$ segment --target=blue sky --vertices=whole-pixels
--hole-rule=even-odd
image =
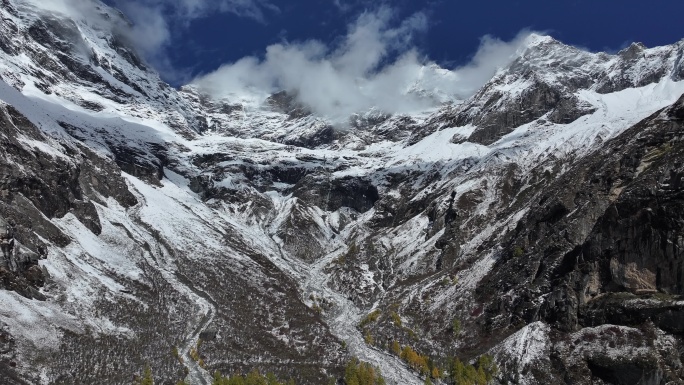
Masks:
[[[684,12],[684,2],[679,0],[642,1],[630,0],[536,0],[518,1],[512,0],[450,1],[446,0],[422,1],[397,0],[381,3],[393,10],[393,24],[418,13],[426,16],[426,28],[415,31],[411,36],[413,48],[426,58],[448,68],[466,64],[477,50],[482,36],[489,35],[506,40],[512,39],[523,29],[546,32],[564,43],[585,47],[593,51],[615,51],[636,40],[651,46],[669,44],[684,38],[684,24],[680,21]],[[349,28],[364,11],[373,11],[380,3],[376,1],[352,0],[295,0],[284,2],[259,0],[105,0],[108,4],[118,6],[138,25],[151,24],[150,17],[161,17],[169,35],[151,44],[148,60],[159,69],[165,79],[176,85],[186,82],[195,76],[213,71],[223,64],[234,62],[246,56],[264,57],[266,46],[278,43],[302,42],[313,39],[331,47],[341,43]],[[139,12],[143,8],[154,12]]]
[[[337,122],[345,122],[351,114],[377,109],[390,113],[411,113],[436,108],[445,103],[467,99],[471,96],[537,38],[532,33],[547,34],[564,43],[593,51],[616,52],[634,42],[641,42],[650,47],[675,43],[684,38],[684,24],[680,22],[684,11],[684,0],[654,0],[650,2],[631,0],[486,0],[463,2],[440,0],[398,0],[382,2],[365,0],[297,0],[286,2],[271,0],[103,0],[121,9],[133,23],[133,27],[122,32],[166,81],[175,86],[192,84],[208,96],[258,108],[269,95],[282,90],[290,92],[315,113]],[[53,0],[73,5],[98,0]]]

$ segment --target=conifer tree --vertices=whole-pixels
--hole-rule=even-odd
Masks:
[[[392,344],[391,349],[392,351],[395,355],[400,356],[402,352],[401,351],[401,347],[398,341],[396,340],[394,340]]]
[[[143,374],[141,378],[137,381],[135,385],[154,385],[154,381],[151,369],[149,365],[146,365],[143,371]]]

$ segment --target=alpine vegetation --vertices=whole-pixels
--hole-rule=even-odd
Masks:
[[[149,32],[148,48],[135,41],[141,32],[117,10],[97,0],[62,1],[0,0],[0,383],[4,384],[267,384],[411,385],[430,384],[679,384],[684,376],[681,353],[684,349],[684,41],[652,48],[636,42],[615,53],[591,52],[538,33],[524,32],[507,42],[487,37],[469,64],[446,68],[422,57],[414,47],[415,37],[428,26],[425,12],[401,17],[388,6],[362,12],[332,47],[315,40],[272,44],[263,56],[247,57],[175,88],[162,81],[151,57],[169,38]],[[213,12],[240,14],[256,22],[279,9],[269,2],[142,2],[137,5],[190,17]]]

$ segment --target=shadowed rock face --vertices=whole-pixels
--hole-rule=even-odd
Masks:
[[[538,203],[520,222],[506,242],[507,246],[489,275],[478,285],[479,301],[486,304],[487,321],[481,326],[492,333],[503,328],[542,320],[565,332],[608,324],[636,327],[649,323],[670,333],[681,334],[684,306],[678,299],[683,294],[684,226],[684,196],[681,190],[684,167],[684,122],[679,115],[684,106],[684,96],[673,106],[648,118],[575,166],[548,189]],[[583,361],[579,357],[574,364],[588,369],[592,375],[610,383],[629,384],[659,384],[679,377],[676,367],[656,363],[658,355],[649,352],[642,363],[626,363],[607,359]],[[577,383],[586,383],[586,377],[576,375]],[[514,247],[522,248],[525,252],[515,256]],[[509,315],[501,319],[502,311]],[[649,341],[656,337],[643,336]]]
[[[283,143],[290,145],[312,149],[325,144],[329,144],[337,138],[338,132],[331,126],[325,126],[307,135],[298,136],[293,138],[284,138]]]
[[[493,143],[518,126],[531,122],[549,113],[549,120],[555,123],[568,124],[583,116],[593,113],[596,109],[583,103],[575,95],[565,95],[554,86],[539,82],[524,90],[520,96],[513,102],[506,103],[503,108],[491,109],[473,119],[465,113],[456,120],[456,125],[474,124],[479,127],[467,140],[472,142],[487,145]],[[485,102],[485,106],[490,105],[495,106],[497,101],[502,97],[504,93],[496,93]]]
[[[163,239],[153,226],[146,229],[157,237],[155,247],[174,254],[174,261],[179,264],[182,280],[207,297],[217,310],[212,323],[227,337],[236,338],[233,344],[220,339],[205,342],[202,355],[213,363],[212,370],[226,371],[259,369],[277,371],[283,378],[300,375],[304,383],[321,383],[327,379],[320,371],[325,364],[328,373],[337,373],[346,356],[340,342],[332,336],[318,315],[301,302],[295,283],[262,255],[253,251],[228,233],[224,242],[245,248],[242,252],[249,255],[245,264],[225,263],[225,256],[217,255],[197,266]],[[117,204],[126,210],[139,203],[124,180],[119,162],[101,157],[80,142],[64,143],[65,155],[53,157],[33,150],[20,140],[20,136],[59,146],[55,139],[49,138],[11,106],[1,106],[0,111],[0,153],[5,177],[1,183],[0,216],[17,224],[16,238],[21,240],[21,255],[33,258],[16,270],[11,270],[0,264],[0,290],[10,290],[28,298],[46,301],[46,296],[39,289],[44,286],[55,291],[54,283],[36,263],[44,254],[45,240],[58,247],[68,246],[71,241],[51,220],[72,214],[95,235],[102,235],[103,223],[95,206]],[[183,366],[169,351],[183,343],[182,338],[197,306],[168,282],[154,266],[142,261],[145,277],[141,282],[114,275],[116,280],[126,285],[126,294],[135,294],[135,300],[118,296],[114,301],[104,298],[95,306],[114,322],[136,331],[132,338],[113,335],[96,336],[88,332],[68,330],[61,336],[59,357],[50,359],[51,375],[57,382],[69,384],[97,382],[103,378],[109,383],[127,383],[134,372],[113,367],[98,373],[89,370],[99,361],[116,362],[133,361],[142,366],[148,351],[155,355],[155,376],[170,381],[184,377]],[[6,358],[11,356],[0,332],[0,383],[25,384]],[[295,182],[303,176],[296,170],[275,168],[270,174],[275,180]],[[129,238],[123,240],[134,254],[152,252],[150,244],[136,240],[132,233],[126,232]],[[296,348],[266,332],[288,324],[287,335],[296,336]],[[209,199],[228,197],[231,191],[205,188],[198,182],[195,188]],[[269,352],[274,363],[260,364],[264,352]],[[220,160],[219,156],[199,159],[198,163]],[[126,224],[108,222],[113,226],[128,229]],[[251,197],[238,194],[240,199],[253,203]],[[158,179],[151,178],[148,183],[158,187]],[[144,154],[134,152],[133,163]],[[47,291],[49,301],[55,301],[51,291]],[[140,179],[146,180],[146,173],[141,172]],[[154,156],[164,157],[163,150]],[[227,274],[227,266],[234,270]]]
[[[18,267],[18,271],[12,270],[8,267],[4,266],[4,263],[0,264],[0,289],[13,291],[27,298],[44,301],[47,298],[37,290],[45,285],[45,277],[40,268],[32,262],[27,270],[25,263]]]
[[[596,87],[597,92],[602,93],[608,93],[620,91],[632,87],[639,87],[659,81],[668,72],[666,64],[668,57],[659,55],[652,55],[646,51],[646,47],[640,43],[633,43],[628,47],[619,52],[618,56],[621,60],[613,66],[610,71],[602,77]],[[655,63],[635,77],[633,69],[638,62],[647,59],[652,59]]]
[[[327,211],[336,211],[343,207],[348,207],[362,213],[367,211],[372,208],[375,203],[379,198],[377,188],[364,178],[350,176],[336,179],[327,179],[331,176],[324,174],[319,174],[315,175],[310,175],[298,181],[294,188],[293,195],[296,197],[309,204],[317,206]]]
[[[59,354],[33,357],[35,363],[47,363],[49,378],[57,383],[124,383],[147,362],[153,363],[157,383],[177,383],[188,367],[170,353],[205,338],[200,354],[210,372],[271,371],[305,384],[327,383],[327,376],[340,374],[350,353],[359,352],[406,370],[395,358],[384,354],[393,341],[413,347],[441,366],[450,354],[469,360],[490,351],[500,365],[499,383],[646,384],[681,383],[684,323],[682,255],[684,164],[682,127],[684,105],[681,101],[608,142],[603,135],[584,142],[588,147],[556,152],[554,147],[532,159],[514,153],[532,148],[524,136],[512,148],[494,144],[518,126],[537,121],[541,132],[561,133],[564,125],[606,107],[583,99],[583,91],[605,93],[683,77],[681,45],[658,50],[635,45],[616,55],[590,54],[545,38],[530,47],[471,99],[451,104],[432,116],[388,116],[377,110],[351,117],[348,131],[337,131],[284,91],[268,98],[266,112],[225,100],[213,101],[191,86],[178,92],[159,82],[119,37],[110,35],[99,50],[83,50],[82,24],[49,18],[0,23],[0,56],[9,60],[24,51],[35,67],[19,68],[36,77],[1,74],[16,90],[35,80],[37,88],[89,110],[73,116],[65,108],[59,139],[48,137],[12,107],[0,107],[0,217],[14,221],[26,261],[17,272],[0,267],[0,287],[66,310],[67,316],[105,327],[93,331],[87,323],[60,329]],[[27,351],[0,327],[0,383],[22,384],[10,362]],[[433,149],[422,140],[447,128],[463,130],[437,138],[454,143],[474,142],[483,155],[414,153]],[[112,108],[126,116],[166,123],[166,127],[131,126],[81,119]],[[36,264],[48,244],[51,252],[45,264],[57,273],[50,277]],[[80,283],[93,290],[91,307],[80,303]],[[377,322],[359,326],[365,311],[380,310]],[[373,348],[362,344],[365,333],[375,339]],[[2,11],[14,12],[7,0],[1,0]],[[107,250],[85,250],[89,241]],[[357,344],[345,347],[338,336]],[[95,270],[78,271],[79,263]],[[67,284],[56,285],[58,273]],[[386,147],[400,155],[382,153]]]
[[[43,215],[48,218],[61,217],[71,211],[87,227],[98,235],[100,231],[100,225],[97,213],[92,201],[105,204],[100,198],[114,197],[123,207],[129,207],[137,203],[135,197],[131,194],[116,167],[87,148],[69,148],[68,151],[81,155],[81,162],[76,162],[55,156],[49,157],[28,151],[18,140],[19,133],[34,140],[46,142],[50,141],[36,127],[9,105],[0,110],[0,132],[3,136],[1,154],[5,160],[2,180],[4,211],[16,213],[9,216],[18,224],[30,227],[34,225],[52,228],[54,226],[40,217]],[[69,243],[56,229],[50,231],[59,245]],[[114,173],[104,178],[102,171]]]
[[[289,93],[285,91],[282,91],[272,95],[266,100],[266,104],[268,105],[276,111],[284,113],[288,115],[290,119],[295,119],[311,115],[311,112],[297,100],[297,95]]]
[[[378,233],[400,222],[387,213],[400,214],[406,199],[427,217],[429,224],[424,231],[425,240],[437,238],[425,249],[439,248],[435,265],[428,251],[415,262],[438,268],[433,284],[416,284],[435,270],[395,283],[392,291],[417,296],[409,300],[401,294],[385,297],[377,308],[383,311],[379,321],[363,328],[382,344],[396,341],[443,355],[457,342],[460,354],[478,355],[493,347],[503,368],[500,383],[514,383],[525,377],[527,383],[574,383],[655,384],[678,383],[683,376],[680,353],[684,306],[682,301],[684,210],[684,173],[684,95],[675,104],[656,113],[581,158],[561,163],[568,169],[556,177],[558,164],[543,164],[522,175],[515,164],[500,168],[482,169],[483,179],[454,200],[459,217],[448,216],[451,191],[437,190],[433,194],[410,198],[385,196],[375,205],[374,220]],[[468,282],[469,275],[482,260],[468,256],[493,254],[493,266],[477,285],[472,298],[463,298],[461,292],[451,289],[454,275]],[[471,229],[504,219],[523,207],[524,214],[499,234],[488,234],[476,250],[467,250]],[[431,337],[418,341],[403,327],[394,326],[388,309],[396,309],[411,322],[411,328]],[[355,276],[349,272],[349,254],[344,267],[336,269],[335,283],[347,289],[355,299],[365,297],[354,292],[355,285],[342,278]],[[523,351],[520,361],[534,354],[534,340],[543,339],[546,358],[528,366],[515,358]],[[368,237],[359,254],[397,256],[398,252],[385,248],[378,252],[372,241],[385,239]],[[454,337],[447,323],[456,316],[468,331],[466,336]],[[551,333],[541,336],[531,330],[535,324],[550,325]],[[507,337],[524,345],[524,350],[515,350],[506,345]],[[496,197],[481,209],[491,193]],[[433,297],[441,306],[430,305]],[[370,264],[373,258],[360,259]]]
[[[672,78],[675,81],[679,81],[684,79],[684,50],[679,53],[679,54],[676,59]]]
[[[3,384],[12,385],[28,385],[29,382],[24,381],[20,375],[16,372],[17,362],[17,356],[16,341],[9,332],[8,326],[0,321],[0,378],[2,378]]]
[[[555,123],[568,124],[583,116],[594,113],[596,108],[577,97],[577,90],[594,90],[600,93],[610,93],[655,83],[667,77],[677,80],[681,79],[683,46],[679,45],[675,50],[647,50],[641,43],[636,43],[614,56],[603,53],[593,54],[563,44],[550,38],[543,38],[540,42],[532,44],[514,62],[463,104],[455,108],[448,108],[427,127],[423,128],[424,132],[414,134],[413,142],[433,132],[436,126],[463,126],[471,124],[477,127],[467,140],[471,142],[486,145],[494,143],[517,127],[531,122],[548,114],[548,120]]]
[[[22,241],[15,246],[14,258],[16,266],[0,268],[0,286],[7,290],[12,290],[28,298],[45,299],[44,295],[35,290],[44,285],[46,277],[36,262],[47,254],[45,240],[63,247],[72,241],[51,222],[50,218],[60,218],[71,212],[87,228],[95,234],[101,234],[101,224],[94,202],[106,206],[102,198],[112,197],[124,207],[130,207],[138,202],[129,191],[117,167],[85,147],[68,149],[75,157],[69,160],[56,156],[46,156],[23,145],[19,139],[21,137],[43,142],[51,141],[12,106],[1,106],[0,111],[0,156],[3,164],[0,185],[0,216],[13,225],[16,238]]]

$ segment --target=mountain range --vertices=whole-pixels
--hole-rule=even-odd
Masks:
[[[271,372],[301,384],[321,384],[343,377],[346,363],[354,356],[380,369],[388,384],[422,384],[435,368],[449,376],[453,356],[472,364],[480,357],[491,357],[498,368],[492,384],[682,384],[684,373],[684,41],[650,49],[637,42],[615,54],[590,52],[532,33],[513,59],[470,98],[449,97],[433,86],[450,71],[431,65],[424,69],[431,74],[406,91],[435,103],[421,112],[391,114],[375,108],[351,116],[343,123],[319,115],[297,98],[297,90],[283,90],[257,102],[235,95],[216,99],[195,83],[176,89],[163,82],[108,21],[125,19],[117,10],[94,1],[97,16],[85,19],[42,10],[28,0],[0,0],[0,221],[14,229],[14,262],[0,264],[0,379],[2,384],[128,384],[148,366],[158,384],[211,384],[213,373]],[[396,350],[396,345],[426,359],[430,374]],[[454,379],[437,375],[432,381],[450,385]]]

